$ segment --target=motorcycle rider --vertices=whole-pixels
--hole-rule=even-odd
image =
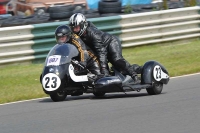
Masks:
[[[84,43],[90,47],[97,55],[98,59],[100,60],[101,72],[102,74],[109,75],[108,66],[108,61],[113,65],[114,65],[117,70],[122,71],[131,76],[133,80],[137,83],[138,81],[137,73],[141,73],[141,68],[139,65],[135,64],[136,65],[131,65],[123,58],[122,53],[121,43],[119,39],[117,37],[106,32],[104,32],[96,28],[91,22],[87,21],[84,15],[80,13],[75,13],[70,17],[69,21],[69,25],[74,33],[80,36]]]
[[[92,73],[96,75],[101,75],[99,63],[96,56],[94,54],[92,50],[87,46],[85,44],[80,38],[80,37],[73,33],[72,32],[69,26],[65,25],[61,25],[57,27],[55,31],[55,37],[58,44],[69,43],[73,45],[78,48],[79,53],[80,63],[84,66]]]

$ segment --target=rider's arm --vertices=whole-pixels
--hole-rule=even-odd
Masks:
[[[101,68],[105,68],[106,70],[107,66],[107,62],[108,64],[107,59],[107,50],[106,46],[107,47],[105,43],[103,43],[103,37],[102,39],[103,33],[99,30],[95,30],[93,29],[90,33],[89,37],[90,35],[91,37],[92,43],[94,46],[95,53],[97,54],[98,60],[99,58]]]

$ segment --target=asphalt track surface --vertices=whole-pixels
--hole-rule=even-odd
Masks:
[[[168,85],[165,85],[162,94],[153,96],[147,95],[146,89],[139,92],[133,92],[125,94],[123,93],[114,93],[108,94],[103,98],[96,98],[91,94],[86,94],[81,96],[73,97],[69,96],[64,102],[55,103],[49,98],[40,99],[22,102],[0,105],[0,133],[200,133],[200,73],[195,75],[175,78],[171,79]]]

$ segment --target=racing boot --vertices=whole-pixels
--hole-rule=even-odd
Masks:
[[[115,68],[119,68],[124,72],[130,76],[131,76],[134,81],[135,85],[136,84],[140,82],[138,79],[137,73],[136,69],[139,69],[139,65],[134,64],[136,65],[131,65],[124,59],[120,59],[116,61],[115,60],[114,65],[117,67]],[[138,71],[139,73],[139,70]]]
[[[131,66],[128,68],[128,72],[132,79],[133,79],[134,83],[134,84],[138,84],[140,82],[136,71],[134,70],[133,66]]]
[[[140,82],[140,81],[137,74],[134,72],[131,76],[132,80],[133,78],[134,84],[139,84]]]
[[[134,71],[138,74],[141,74],[142,70],[142,66],[136,65],[138,64],[133,64],[132,66]]]

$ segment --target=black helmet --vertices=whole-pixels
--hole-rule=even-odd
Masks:
[[[55,37],[58,44],[62,44],[68,42],[71,37],[72,32],[69,26],[65,25],[61,25],[60,27],[59,25],[55,31]],[[66,39],[61,38],[63,37],[66,37]]]
[[[80,13],[76,13],[72,15],[69,20],[69,26],[72,28],[76,26],[80,25],[80,31],[77,33],[75,33],[79,35],[79,36],[83,35],[83,34],[85,31],[88,25],[87,21],[84,15]]]

